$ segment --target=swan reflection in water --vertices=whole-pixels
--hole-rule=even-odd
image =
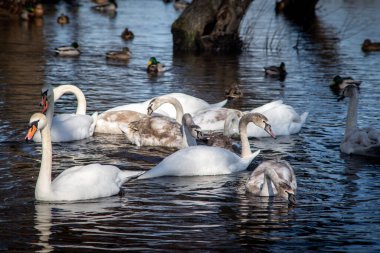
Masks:
[[[75,220],[82,224],[91,223],[102,220],[112,220],[116,219],[113,209],[124,206],[124,204],[118,201],[119,197],[113,197],[91,202],[53,203],[36,202],[35,207],[35,221],[34,228],[38,231],[37,234],[39,238],[36,244],[42,248],[36,251],[45,253],[54,251],[54,246],[49,242],[54,235],[60,231],[57,227],[69,224],[76,223]],[[77,226],[76,229],[80,229]]]

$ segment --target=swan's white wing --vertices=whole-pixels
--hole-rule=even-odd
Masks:
[[[77,166],[64,170],[52,183],[52,192],[55,200],[64,200],[71,201],[69,200],[90,199],[116,195],[120,190],[121,185],[127,181],[130,178],[141,174],[141,171],[133,171],[127,172],[119,170],[117,167],[111,165],[91,164],[84,166]]]
[[[265,104],[259,107],[255,108],[250,111],[253,113],[262,113],[269,110],[274,108],[284,103],[283,102],[282,100],[275,100],[277,101],[273,101]]]
[[[372,128],[365,128],[363,129],[357,129],[351,132],[343,141],[340,146],[341,152],[348,154],[354,154],[364,156],[380,158],[380,132]]]
[[[88,115],[83,115],[73,114],[69,115],[58,115],[53,118],[51,129],[51,134],[52,142],[64,142],[68,141],[79,140],[87,138],[91,136],[93,132],[93,128],[94,118]]]
[[[267,117],[272,127],[273,132],[278,136],[283,135],[288,135],[298,133],[302,127],[308,115],[307,111],[300,116],[293,107],[289,105],[283,104],[281,100],[279,100],[267,104],[262,106],[260,110],[256,111],[261,113]],[[248,136],[255,137],[270,137],[264,130],[260,128],[253,124],[249,124],[248,129]]]
[[[210,108],[196,112],[194,116],[193,117],[194,122],[199,126],[200,126],[203,131],[212,131],[223,130],[224,128],[224,123],[227,116],[230,112],[238,112],[238,111],[234,109],[224,108]]]
[[[192,176],[215,175],[228,174],[246,169],[253,159],[260,152],[255,152],[251,157],[243,159],[231,152],[222,148],[203,146],[192,146],[178,151],[168,156],[156,166],[138,178],[140,179],[166,176]]]

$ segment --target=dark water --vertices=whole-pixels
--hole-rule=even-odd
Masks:
[[[335,74],[350,75],[363,81],[360,95],[359,122],[360,126],[371,125],[379,129],[380,115],[379,71],[380,53],[363,54],[359,48],[365,37],[380,41],[379,1],[320,1],[317,14],[319,20],[310,30],[303,30],[273,12],[273,1],[254,1],[245,19],[242,33],[248,46],[242,55],[199,55],[185,54],[173,55],[170,26],[179,14],[171,4],[166,5],[161,1],[120,1],[117,15],[113,17],[93,12],[90,8],[92,2],[83,0],[77,5],[70,5],[63,1],[55,5],[47,6],[43,24],[0,20],[0,172],[0,251],[76,252],[81,251],[165,251],[170,250],[299,252],[304,251],[380,252],[380,182],[378,178],[380,165],[378,161],[340,155],[339,144],[343,138],[347,101],[338,103],[336,95],[329,89],[329,83]],[[25,128],[31,114],[39,110],[38,106],[41,84],[48,83],[56,85],[71,83],[80,87],[86,95],[89,113],[100,112],[115,106],[140,101],[169,92],[182,92],[213,102],[222,101],[225,88],[236,81],[240,82],[245,98],[228,103],[227,107],[248,110],[276,99],[282,99],[295,108],[297,112],[310,111],[307,123],[298,135],[280,137],[275,140],[267,138],[251,140],[252,146],[263,150],[252,166],[265,159],[284,157],[293,165],[298,181],[298,205],[291,208],[276,198],[253,198],[244,193],[244,184],[250,172],[214,177],[162,178],[131,182],[124,186],[125,195],[77,203],[54,204],[42,203],[34,200],[34,189],[40,165],[41,149],[40,144],[24,142]],[[123,169],[149,169],[174,151],[163,148],[137,147],[127,144],[122,136],[98,135],[82,141],[54,144],[53,172],[54,176],[71,166],[98,162],[115,165]],[[264,77],[262,69],[264,65],[277,64],[282,61],[286,62],[288,75],[284,82]],[[58,58],[53,55],[54,47],[79,41],[83,54],[78,58]],[[162,76],[150,77],[145,72],[146,61],[154,55],[171,69]],[[134,57],[127,63],[105,61],[105,52],[118,49],[129,45]],[[58,112],[74,111],[74,97],[68,96],[56,106]],[[126,26],[136,33],[133,42],[124,42],[119,36]],[[71,16],[71,23],[61,27],[55,20],[63,12]],[[292,48],[298,42],[298,52]]]

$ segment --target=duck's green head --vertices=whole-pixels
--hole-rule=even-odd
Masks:
[[[331,86],[336,85],[338,85],[343,82],[343,78],[340,76],[338,75],[334,77],[332,82],[331,85]]]
[[[280,67],[281,70],[286,71],[285,64],[284,62],[281,62]]]
[[[148,66],[152,65],[153,63],[155,65],[159,63],[159,61],[156,61],[158,60],[154,57],[151,57],[149,61],[148,62]]]
[[[79,48],[79,44],[76,42],[74,42],[70,45],[75,48]]]

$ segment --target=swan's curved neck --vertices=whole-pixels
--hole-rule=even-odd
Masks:
[[[182,146],[183,148],[191,146],[195,146],[197,145],[196,140],[191,133],[187,125],[183,124],[181,127],[181,132],[183,137],[182,138]]]
[[[352,96],[350,96],[348,108],[347,116],[345,133],[345,137],[347,137],[351,132],[357,128],[357,117],[358,99],[359,101],[358,94],[358,90],[355,88],[353,88],[352,91]]]
[[[48,124],[50,127],[53,119],[55,107],[54,109],[54,105],[57,100],[58,101],[61,96],[66,93],[71,93],[75,95],[77,100],[77,107],[76,114],[85,115],[86,113],[86,100],[84,95],[82,91],[77,87],[73,85],[61,85],[59,86],[54,88],[52,94],[51,104],[50,104],[46,113],[46,116],[48,120]]]
[[[45,126],[41,131],[42,147],[42,157],[40,170],[36,185],[35,192],[36,199],[40,199],[50,194],[51,192],[51,182],[52,160],[52,147],[50,131],[50,127]]]
[[[224,124],[223,135],[229,137],[233,135],[233,134],[237,132],[238,128],[238,121],[239,123],[238,116],[234,113],[229,113],[226,118]]]
[[[170,97],[161,97],[160,100],[160,107],[163,104],[168,103],[174,106],[176,111],[176,122],[180,124],[182,124],[182,119],[184,112],[183,108],[181,104],[177,99]]]
[[[244,158],[249,156],[253,153],[251,151],[247,133],[247,126],[250,121],[248,121],[246,117],[242,117],[239,124],[239,129],[241,141],[242,149],[241,153],[241,157]]]
[[[266,196],[273,196],[274,194],[272,183],[273,181],[274,186],[278,189],[280,179],[279,178],[276,172],[271,168],[266,168],[264,172],[264,180],[262,190],[262,192],[266,194]]]

